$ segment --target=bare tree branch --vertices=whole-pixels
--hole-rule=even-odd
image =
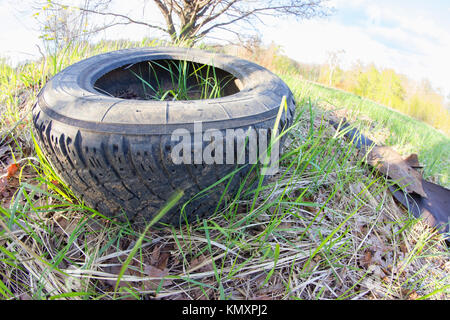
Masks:
[[[81,11],[95,14],[105,16],[109,16],[113,17],[126,19],[129,23],[137,24],[147,26],[147,27],[157,29],[164,32],[168,33],[168,30],[156,25],[153,25],[142,21],[138,21],[133,19],[128,16],[122,14],[109,12],[101,12],[93,10],[87,8],[83,8],[74,6],[70,6],[70,7]],[[52,2],[55,5],[62,7],[64,6],[63,4]]]
[[[176,37],[176,32],[175,25],[174,25],[171,12],[173,10],[169,10],[165,4],[163,4],[163,2],[159,0],[153,0],[156,4],[163,15],[166,22],[167,28],[164,32],[168,33],[173,41]],[[174,8],[174,5],[171,5],[170,8]],[[173,4],[176,1],[172,1]]]
[[[152,23],[135,19],[126,14],[96,10],[88,6],[72,7],[85,13],[94,14],[122,19],[122,24],[136,24],[161,31],[169,35],[172,42],[187,40],[193,43],[206,36],[214,30],[225,29],[236,34],[243,23],[256,29],[256,22],[264,24],[263,18],[269,16],[289,16],[299,19],[307,19],[317,16],[327,15],[330,11],[323,5],[327,0],[151,0],[158,9],[165,21],[165,27]],[[63,7],[61,3],[51,1],[52,4]]]

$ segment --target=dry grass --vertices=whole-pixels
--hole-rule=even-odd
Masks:
[[[41,184],[42,194],[27,187],[23,183],[37,184],[31,172],[22,178],[22,187],[15,190],[28,190],[29,200],[17,192],[9,205],[3,198],[0,243],[3,249],[0,255],[2,290],[5,298],[32,299],[82,298],[105,299],[300,299],[416,299],[420,298],[447,299],[449,292],[448,274],[450,265],[442,237],[408,215],[392,198],[382,177],[375,176],[356,159],[354,150],[336,136],[334,129],[324,128],[322,115],[315,113],[313,121],[313,135],[308,124],[311,119],[307,114],[297,122],[297,127],[290,137],[289,151],[307,143],[312,146],[301,148],[303,157],[313,156],[319,140],[329,147],[319,149],[323,160],[329,152],[341,169],[316,171],[311,160],[300,175],[301,159],[297,153],[290,159],[285,159],[284,170],[271,180],[271,187],[262,191],[252,212],[247,211],[253,200],[237,199],[210,220],[177,228],[151,229],[120,282],[118,290],[114,290],[120,270],[140,234],[127,227],[91,214],[82,206],[77,206],[55,196]],[[288,168],[295,157],[296,165]],[[10,218],[15,205],[15,216]]]

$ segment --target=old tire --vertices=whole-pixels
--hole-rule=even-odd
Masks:
[[[253,127],[258,128],[272,128],[283,96],[287,97],[288,111],[281,116],[281,126],[289,126],[294,116],[295,106],[293,96],[286,84],[273,74],[259,65],[234,57],[192,49],[172,48],[141,48],[117,51],[94,56],[74,64],[54,76],[40,92],[33,110],[33,120],[37,141],[47,158],[71,189],[91,207],[108,216],[126,219],[132,222],[149,221],[177,189],[183,189],[185,194],[177,206],[162,218],[162,222],[173,224],[180,222],[180,207],[191,197],[235,169],[233,165],[174,165],[169,155],[172,144],[169,134],[178,128],[193,130],[194,121],[201,121],[204,129],[213,128],[221,130]],[[191,101],[171,101],[129,100],[107,96],[93,89],[95,81],[112,70],[131,64],[156,59],[188,60],[199,63],[210,64],[229,72],[241,81],[242,87],[239,92],[222,98]],[[218,190],[209,196],[190,202],[185,208],[186,218],[190,220],[210,215],[216,208],[222,190]],[[229,186],[228,193],[232,194],[240,184],[238,180]]]

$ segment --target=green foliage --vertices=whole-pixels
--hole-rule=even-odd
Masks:
[[[387,106],[419,120],[423,121],[450,135],[450,111],[444,104],[444,97],[434,89],[428,81],[422,81],[418,83],[390,69],[382,69],[372,64],[367,66],[359,62],[355,64],[348,70],[344,70],[337,66],[331,68],[329,64],[315,65],[316,64],[299,63],[283,55],[280,47],[273,44],[264,47],[259,39],[244,44],[246,50],[238,50],[237,54],[243,57],[254,61],[279,74],[300,76],[304,79],[347,91]]]
[[[348,71],[341,71],[340,77],[335,76],[332,85],[336,87],[390,107],[417,119],[428,123],[438,129],[440,129],[447,133],[450,133],[450,114],[443,105],[443,97],[440,95],[424,82],[418,85],[405,77],[398,74],[393,69],[378,69],[373,63],[367,67],[358,64]],[[328,84],[325,77],[320,77],[319,82],[324,84]]]

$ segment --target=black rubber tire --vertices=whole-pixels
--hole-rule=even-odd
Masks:
[[[174,129],[185,128],[192,132],[194,121],[202,121],[203,129],[272,128],[283,96],[287,97],[288,111],[281,116],[281,126],[289,126],[294,116],[295,105],[292,93],[284,82],[268,70],[254,63],[230,56],[192,49],[174,48],[141,48],[116,51],[99,55],[81,61],[65,69],[53,77],[40,92],[33,110],[33,119],[37,140],[47,158],[71,189],[91,207],[106,215],[120,218],[125,213],[129,222],[149,221],[177,189],[183,189],[185,193],[178,206],[163,217],[161,222],[175,224],[179,223],[181,205],[201,190],[209,186],[236,168],[232,165],[174,165],[170,158],[171,141],[170,134]],[[241,81],[242,87],[238,93],[218,99],[187,101],[171,101],[129,100],[110,97],[97,92],[93,85],[98,78],[110,71],[129,64],[156,59],[184,60],[213,65],[230,73]],[[206,197],[191,202],[185,207],[186,217],[190,221],[213,214],[223,189],[219,189]],[[239,185],[239,178],[228,187],[229,194],[233,194]],[[243,169],[238,178],[247,173]]]

